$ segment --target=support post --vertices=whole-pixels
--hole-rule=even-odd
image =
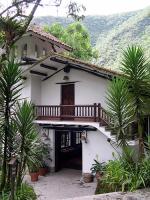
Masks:
[[[98,104],[94,103],[94,122],[96,122],[96,109],[97,105]]]
[[[101,120],[101,105],[102,104],[98,103],[98,121],[100,124]]]

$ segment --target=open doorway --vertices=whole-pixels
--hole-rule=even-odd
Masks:
[[[82,170],[82,150],[81,135],[81,131],[66,130],[64,131],[55,131],[55,171],[58,171],[62,169],[63,168],[68,168],[73,169]]]

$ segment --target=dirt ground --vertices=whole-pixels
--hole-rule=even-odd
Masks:
[[[83,196],[93,195],[95,191],[96,185],[96,179],[93,183],[89,183],[83,184],[81,180],[81,171],[79,170],[67,169],[63,169],[60,171],[55,173],[51,173],[44,177],[39,176],[39,181],[35,183],[31,183],[30,178],[30,176],[26,176],[25,179],[25,180],[33,186],[38,196],[38,200],[54,200],[70,198],[76,197]]]

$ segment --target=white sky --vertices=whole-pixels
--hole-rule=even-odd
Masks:
[[[83,4],[86,8],[85,16],[86,15],[107,15],[111,14],[124,12],[136,10],[144,8],[148,6],[150,6],[150,0],[75,0],[80,3],[78,4]],[[39,16],[49,15],[53,15],[57,16],[57,8],[47,6],[49,7],[39,8],[37,11],[36,15]],[[62,6],[58,9],[58,15],[60,16],[64,16],[66,15],[66,11],[65,7],[66,7],[69,0],[63,0]],[[48,0],[45,0],[45,2],[48,2]]]
[[[120,13],[130,11],[136,10],[144,8],[148,6],[150,6],[150,0],[72,0],[72,1],[76,1],[80,4],[83,4],[86,8],[86,12],[83,14],[88,15],[107,15],[116,13]],[[57,8],[53,6],[46,6],[38,8],[35,15],[37,16],[41,16],[52,15],[57,16]],[[71,0],[62,0],[62,4],[60,8],[58,10],[58,15],[61,16],[66,16],[66,9],[67,5],[70,1]],[[0,4],[4,4],[5,6],[9,4],[10,4],[10,0],[0,0]],[[50,0],[43,0],[44,3],[47,4],[52,1]]]

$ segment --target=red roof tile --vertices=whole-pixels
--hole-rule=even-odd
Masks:
[[[49,40],[52,42],[56,43],[61,46],[65,49],[71,51],[72,49],[73,48],[68,45],[64,43],[54,36],[49,33],[45,32],[43,28],[39,26],[35,25],[31,25],[31,27],[30,25],[27,31],[27,32],[31,32],[30,31]]]

